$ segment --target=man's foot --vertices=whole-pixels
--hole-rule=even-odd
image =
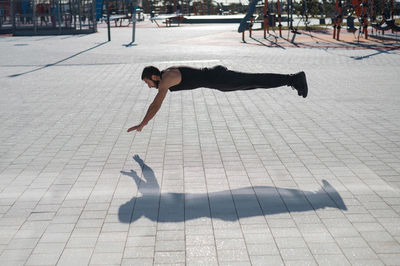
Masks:
[[[305,73],[303,71],[292,75],[292,79],[289,85],[290,86],[297,90],[299,96],[303,96],[303,98],[306,98],[308,93],[308,87]]]

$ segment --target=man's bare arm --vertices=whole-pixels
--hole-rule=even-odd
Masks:
[[[144,126],[148,124],[148,123],[155,115],[161,107],[163,100],[164,100],[169,88],[179,83],[181,79],[180,74],[179,72],[179,77],[175,72],[171,72],[164,74],[162,81],[161,81],[158,89],[159,91],[150,105],[145,116],[140,124],[136,126],[129,128],[127,132],[132,132],[130,131],[136,130],[140,132]]]

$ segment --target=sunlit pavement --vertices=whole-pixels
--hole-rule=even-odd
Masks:
[[[154,265],[163,264],[186,265],[398,265],[400,260],[400,130],[399,49],[365,49],[297,48],[281,46],[269,47],[258,42],[242,43],[240,34],[235,34],[238,25],[185,25],[167,28],[144,23],[137,26],[134,44],[130,45],[132,29],[127,27],[112,28],[111,42],[107,42],[107,30],[101,27],[99,33],[90,35],[0,38],[0,237],[0,265]],[[206,67],[219,64],[238,71],[292,73],[304,70],[308,77],[309,95],[305,100],[289,87],[226,93],[206,89],[169,93],[156,117],[139,133],[126,133],[127,128],[140,123],[156,92],[139,79],[145,65],[154,65],[162,69],[175,65]]]

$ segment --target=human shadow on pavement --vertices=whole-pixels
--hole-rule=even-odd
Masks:
[[[215,192],[203,193],[161,193],[159,185],[152,169],[147,165],[143,161],[138,155],[134,155],[134,159],[141,167],[144,179],[140,178],[135,170],[129,172],[121,171],[122,174],[132,177],[136,184],[141,195],[133,198],[119,207],[119,221],[123,223],[132,223],[143,217],[152,221],[165,222],[179,222],[201,218],[207,218],[220,219],[226,221],[235,221],[242,218],[253,217],[293,212],[304,212],[327,208],[334,208],[342,210],[348,210],[338,192],[326,181],[322,180],[323,186],[316,192],[297,189],[291,189],[268,186],[258,186],[241,188]]]

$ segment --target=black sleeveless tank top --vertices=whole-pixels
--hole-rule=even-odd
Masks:
[[[178,84],[169,88],[170,91],[190,90],[195,89],[201,87],[205,87],[207,82],[207,77],[208,69],[206,68],[195,68],[183,66],[181,67],[177,67],[181,74],[181,82]],[[161,73],[161,76],[164,72],[164,69]]]

